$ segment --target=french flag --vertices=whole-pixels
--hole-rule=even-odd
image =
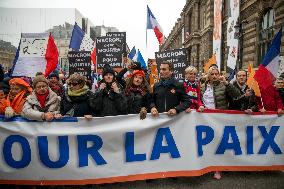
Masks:
[[[136,54],[136,49],[134,45],[128,56],[132,61],[133,59]]]
[[[258,82],[259,86],[261,89],[265,89],[272,85],[273,85],[274,80],[277,78],[277,74],[279,67],[279,58],[281,42],[282,32],[282,26],[281,28],[273,40],[266,55],[265,56],[262,63],[259,67],[254,76],[255,80]]]
[[[146,68],[147,66],[145,61],[139,49],[138,50],[137,52],[135,46],[134,46],[130,52],[128,56],[131,60],[138,62],[140,62],[142,68]]]
[[[69,48],[71,48],[76,51],[91,51],[91,59],[95,65],[96,63],[96,45],[94,41],[87,35],[85,33],[77,24],[76,22],[75,24],[72,33],[71,39],[70,42]]]
[[[147,29],[153,29],[156,36],[160,45],[164,42],[164,37],[162,29],[157,21],[157,20],[151,11],[148,5],[147,6]]]
[[[34,77],[36,72],[42,72],[47,76],[53,71],[57,68],[59,54],[53,37],[51,34],[45,33],[22,33],[21,38],[13,64],[11,76],[17,77],[21,76]]]

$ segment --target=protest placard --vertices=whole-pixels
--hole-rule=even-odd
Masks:
[[[171,50],[160,52],[156,52],[155,54],[157,65],[158,71],[160,66],[160,65],[163,61],[167,61],[173,64],[174,72],[173,74],[174,76],[177,80],[181,80],[184,79],[184,71],[187,66],[188,66],[187,55],[187,50],[185,49],[173,49],[175,50]]]
[[[91,51],[79,51],[81,52],[75,51],[70,51],[69,53],[68,51],[69,67],[69,75],[76,73],[80,74],[81,75],[86,76],[88,80],[92,80],[91,73]]]
[[[126,39],[126,34],[123,34],[123,31],[120,35],[120,33],[108,33],[108,35],[103,37],[99,37],[96,39],[97,57],[97,68],[100,69],[106,64],[109,64],[111,67],[116,68],[122,68],[123,66],[122,59],[122,55],[125,51]]]

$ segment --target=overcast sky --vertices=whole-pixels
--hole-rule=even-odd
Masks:
[[[148,30],[148,44],[146,49],[146,19],[147,13],[146,6],[148,5],[158,21],[164,32],[164,36],[168,36],[175,23],[180,16],[180,14],[187,0],[0,0],[0,7],[15,8],[77,8],[84,16],[89,18],[94,25],[116,26],[121,31],[127,31],[127,42],[130,49],[135,45],[135,47],[140,49],[145,59],[150,58],[154,58],[154,52],[158,50],[158,42],[154,34],[153,30]]]

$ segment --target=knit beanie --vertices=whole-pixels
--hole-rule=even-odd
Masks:
[[[112,75],[115,76],[115,72],[114,71],[109,64],[105,64],[103,68],[103,72],[102,75],[103,77],[108,73],[114,74]]]
[[[86,81],[86,77],[81,75],[77,73],[73,73],[75,74],[70,75],[67,81],[67,84],[72,83],[78,83],[79,84],[84,83],[85,85]]]
[[[49,79],[53,77],[56,77],[58,81],[59,79],[59,73],[53,72],[48,76]]]
[[[36,85],[38,82],[45,82],[48,86],[48,81],[43,75],[40,75],[36,76],[33,80],[33,82],[32,85],[34,89]]]

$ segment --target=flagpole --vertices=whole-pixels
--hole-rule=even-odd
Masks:
[[[260,91],[260,96],[262,107],[262,109],[266,109],[264,107],[262,96]]]
[[[146,50],[147,48],[147,27],[146,29]]]
[[[146,51],[147,49],[147,33],[148,19],[148,4],[146,8],[147,10],[147,14],[146,27]]]
[[[98,66],[97,62],[98,64],[97,56],[97,47],[96,49],[96,61],[95,68],[95,72],[97,75],[97,79],[98,77],[98,67],[97,64]],[[95,44],[97,40],[98,39],[96,39]]]
[[[261,102],[263,108],[264,110],[264,106],[262,97],[260,89],[259,90]],[[253,86],[255,82],[255,81],[254,79],[251,86]],[[253,90],[251,87],[249,88],[252,90]]]

